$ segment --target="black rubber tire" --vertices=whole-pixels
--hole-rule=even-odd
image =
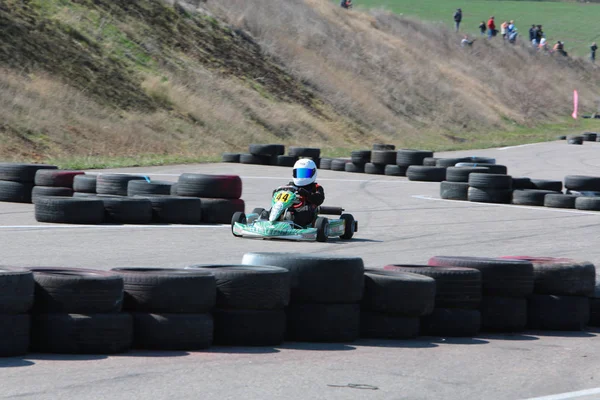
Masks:
[[[477,309],[480,305],[482,294],[482,280],[480,271],[475,269],[454,267],[438,267],[414,265],[386,265],[383,270],[415,273],[431,277],[436,280],[436,288],[435,307],[440,308],[450,308]]]
[[[530,178],[526,177],[513,177],[512,180],[512,187],[514,190],[533,189],[537,189],[535,185],[533,183]]]
[[[329,222],[327,218],[323,217],[318,217],[315,222],[315,227],[317,230],[317,236],[316,240],[319,242],[327,242],[328,238]]]
[[[591,176],[573,175],[567,175],[564,180],[565,184],[564,187],[570,190],[581,191],[600,191],[600,177]]]
[[[386,151],[395,150],[395,145],[391,144],[388,144],[376,143],[372,145],[372,150],[381,151]]]
[[[34,293],[35,283],[32,272],[25,269],[0,266],[0,314],[19,314],[28,312],[32,308],[34,300]]]
[[[351,240],[356,230],[356,222],[354,218],[351,214],[341,214],[339,218],[345,221],[345,227],[344,232],[340,237],[340,239],[345,240]]]
[[[444,199],[453,200],[461,200],[468,201],[468,194],[469,184],[464,182],[452,182],[442,181],[440,184],[440,198]]]
[[[288,155],[298,158],[311,158],[315,160],[320,158],[321,148],[310,148],[291,146],[288,150]]]
[[[240,163],[240,153],[223,153],[222,156],[222,162],[227,163]]]
[[[149,199],[138,197],[134,198],[122,197],[96,197],[103,202],[105,210],[105,218],[107,222],[122,224],[144,224],[151,223],[153,219],[153,212],[152,203]]]
[[[446,167],[438,167],[422,166],[410,165],[407,169],[406,175],[410,181],[420,181],[437,182],[441,182],[445,180],[446,172]]]
[[[488,173],[493,174],[506,175],[507,173],[507,167],[503,165],[487,163],[460,162],[462,163],[458,163],[454,166],[459,167],[483,167],[488,168]]]
[[[0,314],[0,357],[12,357],[25,355],[28,351],[30,343],[30,332],[31,326],[30,315],[26,314],[16,314],[12,315]]]
[[[192,270],[205,271],[214,275],[216,282],[216,307],[226,309],[267,310],[283,308],[289,304],[291,285],[291,274],[287,269],[269,266],[229,265],[195,265],[186,268]]]
[[[31,203],[32,199],[32,190],[34,186],[33,183],[26,183],[10,181],[0,181],[0,202],[28,203]]]
[[[110,313],[122,311],[124,292],[124,285],[121,276],[113,272],[107,271],[71,268],[27,268],[32,271],[35,282],[35,296],[32,311],[36,313],[72,313],[76,314],[101,313]]]
[[[246,265],[269,265],[281,267],[287,269],[291,272],[291,303],[358,303],[362,297],[364,282],[364,267],[363,260],[358,257],[344,257],[295,253],[266,253],[254,252],[244,254],[242,263]]]
[[[331,164],[333,160],[334,159],[328,158],[321,158],[320,161],[320,169],[326,170],[330,170],[331,168]]]
[[[489,203],[493,203],[510,204],[512,199],[512,189],[488,189],[490,188],[481,189],[473,187],[469,187],[468,192],[468,201],[475,202]]]
[[[331,170],[336,171],[345,171],[345,167],[346,163],[352,162],[350,160],[342,159],[333,159],[331,163]]]
[[[596,197],[578,196],[575,201],[575,208],[579,210],[600,211],[600,197]]]
[[[330,215],[337,215],[341,216],[344,212],[344,209],[340,207],[326,206],[320,206],[319,209],[319,214]]]
[[[128,196],[143,195],[171,195],[171,187],[175,182],[161,181],[153,181],[149,182],[145,180],[135,180],[128,183],[127,194]]]
[[[132,347],[136,349],[172,351],[189,351],[208,349],[213,344],[214,326],[213,317],[210,313],[194,314],[144,313],[140,312],[132,313],[133,319],[134,334]]]
[[[388,176],[402,176],[402,177],[406,176],[407,166],[393,165],[386,165],[384,170],[384,174]]]
[[[287,310],[287,323],[286,340],[312,342],[351,342],[357,340],[360,335],[360,306],[357,304],[293,304]]]
[[[590,320],[590,302],[588,297],[578,296],[544,295],[533,295],[528,298],[528,328],[532,329],[566,331],[579,331],[584,329]]]
[[[381,164],[367,163],[364,167],[364,172],[368,174],[384,175],[385,173],[385,164]]]
[[[68,354],[111,354],[127,352],[131,347],[133,336],[133,323],[131,315],[127,313],[93,314],[76,314],[49,313],[51,314],[32,314],[31,345],[31,351],[45,353]]]
[[[421,318],[421,335],[430,336],[453,337],[474,337],[480,332],[481,326],[481,314],[479,310],[455,309],[435,308],[432,314]]]
[[[280,144],[249,144],[249,153],[255,155],[263,155],[272,156],[283,155],[285,152],[285,146]]]
[[[158,223],[181,224],[200,224],[204,218],[202,200],[194,197],[157,195],[149,196],[135,195],[133,199],[146,199],[150,201],[152,208],[152,221]],[[231,216],[226,220],[229,222]]]
[[[544,206],[548,207],[574,209],[576,200],[579,196],[575,195],[561,194],[555,193],[557,194],[549,194],[545,196],[544,201]]]
[[[38,186],[34,186],[31,193],[31,199],[33,204],[36,204],[37,200],[41,197],[73,197],[73,191],[71,188],[65,187]]]
[[[446,167],[456,166],[456,164],[466,162],[472,162],[470,158],[468,157],[459,157],[457,158],[439,158],[436,162],[436,166],[441,167],[448,168]]]
[[[526,298],[503,297],[483,296],[480,310],[481,312],[481,319],[482,331],[491,332],[519,332],[525,330],[527,323],[527,310],[528,306]]]
[[[392,165],[396,165],[397,152],[393,150],[373,150],[371,153],[371,158],[370,162],[374,164]]]
[[[105,194],[112,195],[127,196],[127,189],[129,181],[134,180],[146,180],[143,176],[136,175],[114,174],[101,174],[97,176],[96,191],[99,194]]]
[[[539,206],[544,206],[545,202],[545,197],[550,194],[555,194],[556,192],[551,191],[547,190],[531,189],[527,189],[525,190],[514,190],[512,194],[512,204],[518,205]]]
[[[365,171],[365,164],[361,163],[360,163],[348,162],[350,163],[346,163],[344,167],[346,172],[355,173],[364,173]]]
[[[242,153],[240,156],[240,163],[244,164],[259,165],[277,165],[278,156],[258,155],[249,154]]]
[[[124,283],[124,294],[123,309],[128,311],[166,313],[191,313],[196,314],[210,312],[216,305],[216,279],[210,271],[181,269],[149,268],[136,267],[138,268],[115,268],[111,269],[122,278]]]
[[[351,152],[351,160],[353,163],[362,164],[367,164],[365,163],[371,162],[371,150],[357,150]]]
[[[593,132],[586,132],[581,135],[582,136],[584,141],[589,141],[594,142],[597,140],[598,134]]]
[[[483,296],[524,297],[533,293],[534,287],[534,268],[532,263],[522,260],[516,260],[492,258],[476,257],[444,256],[434,256],[429,259],[428,263],[430,266],[443,267],[457,267],[478,269],[481,273],[482,291]]]
[[[83,171],[42,169],[37,171],[34,180],[34,184],[37,186],[60,187],[73,188],[74,177],[79,175],[83,175],[85,173]]]
[[[436,166],[437,160],[440,158],[432,157],[425,157],[423,160],[423,166]],[[410,164],[413,165],[417,165],[415,164]]]
[[[104,197],[101,197],[98,195],[94,193],[77,192],[73,192],[73,197],[76,198],[80,198],[97,199],[101,199]],[[123,198],[122,196],[118,196],[118,197]]]
[[[446,170],[446,181],[451,182],[468,182],[470,173],[488,173],[489,169],[486,167],[448,167]]]
[[[370,311],[362,310],[360,317],[360,338],[385,339],[412,339],[418,336],[420,329],[420,318],[414,317],[394,315]]]
[[[0,180],[27,183],[34,183],[36,172],[41,169],[58,169],[58,167],[53,165],[39,164],[31,164],[9,163],[0,163]]]
[[[582,145],[584,140],[583,136],[572,135],[568,135],[570,136],[567,136],[567,142],[568,144],[577,145]]]
[[[600,298],[590,298],[590,320],[588,325],[594,327],[600,327]]]
[[[104,222],[105,214],[104,205],[102,201],[96,198],[85,198],[47,197],[45,196],[37,198],[35,206],[35,219],[39,222],[82,224],[99,224]]]
[[[549,294],[573,296],[592,296],[595,290],[595,282],[596,274],[595,267],[591,262],[574,260],[563,258],[549,258],[522,256],[508,256],[503,258],[526,260],[532,262],[534,269],[534,294]]]
[[[245,213],[239,211],[234,213],[231,219],[231,231],[233,235],[237,237],[241,237],[241,235],[237,235],[234,231],[235,222],[245,224],[247,223],[247,218]]]
[[[413,317],[419,317],[431,313],[434,307],[436,288],[435,279],[423,275],[393,271],[388,271],[377,269],[365,269],[365,285],[364,294],[361,303],[362,309],[376,312]]]
[[[396,164],[407,168],[412,165],[425,165],[423,161],[427,158],[433,158],[433,152],[431,151],[421,150],[401,149],[397,151],[396,160]],[[435,160],[434,163],[430,165],[435,167]]]
[[[242,193],[242,182],[240,177],[236,175],[213,175],[201,174],[185,173],[179,176],[177,184],[177,195],[184,196],[206,198],[239,199]]]
[[[293,167],[297,159],[298,158],[286,155],[279,155],[278,157],[277,155],[277,160],[276,164],[277,166],[286,167]]]
[[[556,192],[561,192],[563,186],[561,181],[550,180],[536,179],[530,179],[530,180],[534,187],[532,188],[542,190],[548,190]]]
[[[97,185],[97,175],[91,175],[86,174],[82,175],[78,175],[74,177],[73,184],[73,190],[76,192],[87,193],[91,193],[95,194]]]
[[[242,346],[273,346],[281,344],[285,340],[286,322],[286,314],[283,309],[269,310],[218,309],[213,312],[215,329],[214,334],[215,344],[223,345]]]
[[[512,189],[512,177],[509,175],[486,173],[471,173],[468,178],[468,182],[471,187],[482,189]]]
[[[212,223],[229,224],[235,212],[245,212],[245,202],[241,199],[202,198],[201,201],[202,217],[202,221],[206,223]]]
[[[566,140],[566,135],[560,135],[555,139],[560,140]]]

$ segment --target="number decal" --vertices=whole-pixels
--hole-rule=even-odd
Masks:
[[[282,194],[284,194],[280,192],[276,197],[276,201],[280,201],[282,197]]]
[[[287,202],[289,197],[289,194],[287,193],[285,194],[284,195],[282,201],[285,202]]]
[[[275,200],[278,202],[282,202],[284,203],[288,201],[289,197],[289,193],[279,192],[275,198]]]

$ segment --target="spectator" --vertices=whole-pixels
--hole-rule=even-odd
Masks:
[[[529,30],[529,41],[533,43],[533,42],[536,37],[536,26],[534,25],[533,24]]]
[[[552,50],[553,53],[558,53],[566,57],[568,55],[566,51],[564,49],[564,43],[561,41],[557,41]]]
[[[505,40],[507,35],[507,31],[508,23],[509,22],[505,21],[501,24],[501,30],[500,30],[503,40]]]
[[[537,25],[536,33],[536,37],[537,43],[541,43],[542,38],[545,36],[542,29],[542,25]]]
[[[462,11],[459,7],[454,14],[453,19],[454,17],[455,24],[455,28],[457,33],[459,31],[459,27],[462,20]]]
[[[509,41],[511,44],[515,44],[518,35],[517,28],[513,26],[513,28],[508,35]]]
[[[596,52],[598,48],[596,43],[594,41],[590,47],[590,58],[592,62],[595,62],[596,54]]]
[[[495,17],[493,16],[491,16],[489,20],[487,22],[488,34],[488,38],[491,38],[492,36],[496,36],[496,27],[494,21]]]
[[[350,0],[341,0],[340,5],[343,8],[347,9],[351,9],[352,7],[352,1]]]
[[[539,50],[544,51],[542,52],[547,52],[548,48],[547,47],[546,38],[542,38],[539,43]]]
[[[484,36],[486,31],[486,22],[484,21],[482,21],[479,26],[480,32],[482,36]]]
[[[509,35],[516,29],[515,27],[514,20],[511,20],[508,25],[507,30],[507,35],[511,36]]]
[[[470,40],[469,41],[468,35],[464,35],[463,39],[461,41],[461,46],[463,47],[472,46],[472,45],[476,39]]]

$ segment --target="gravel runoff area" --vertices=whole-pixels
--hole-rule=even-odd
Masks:
[[[404,341],[361,340],[350,344],[287,343],[277,348],[214,347],[205,352],[134,352],[116,356],[79,356],[30,354],[22,358],[0,359],[1,398],[43,399],[66,398],[90,399],[113,398],[196,399],[200,398],[305,399],[310,398],[443,399],[593,399],[600,394],[600,340],[595,332],[529,332],[513,335],[482,335],[475,338],[450,339],[426,337]],[[0,246],[3,265],[75,267],[105,269],[132,266],[180,267],[201,263],[239,263],[244,253],[252,251],[284,251],[362,256],[366,267],[378,268],[391,263],[425,263],[435,255],[487,256],[530,255],[584,259],[600,266],[600,248],[595,245],[600,213],[546,208],[447,201],[439,200],[439,183],[411,182],[404,178],[326,171],[320,171],[318,180],[325,189],[326,205],[343,207],[359,221],[359,231],[350,242],[332,240],[327,243],[296,243],[235,239],[226,225],[187,226],[171,225],[139,226],[77,226],[36,223],[31,204],[0,203]],[[476,155],[496,158],[498,163],[508,166],[508,175],[560,180],[571,174],[600,176],[600,142],[570,147],[564,141],[476,151],[436,153],[436,157]],[[289,181],[292,169],[236,164],[191,165],[120,169],[111,171],[148,174],[152,178],[175,181],[182,172],[241,175],[247,210],[268,205],[272,188]]]

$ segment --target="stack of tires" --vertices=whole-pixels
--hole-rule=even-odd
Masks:
[[[284,308],[288,305],[290,296],[291,278],[290,272],[284,268],[269,266],[230,265],[199,265],[189,267],[189,270],[204,271],[214,274],[216,281],[217,293],[216,308],[213,313],[214,319],[215,344],[225,345],[248,346],[272,346],[280,344],[284,341],[286,328],[286,314]]]
[[[440,183],[440,197],[443,199],[468,201],[468,194],[469,184],[468,182],[470,173],[489,173],[489,167],[479,167],[463,166],[451,167],[453,166],[446,168],[446,179]]]
[[[319,255],[309,255],[293,253],[246,253],[243,257],[242,263],[248,265],[270,265],[287,269],[291,275],[291,292],[290,303],[286,310],[287,320],[286,339],[293,341],[318,342],[350,342],[359,338],[360,320],[360,302],[363,293],[364,277],[364,266],[362,258]]]
[[[429,158],[433,158],[433,152],[424,150],[402,149],[397,151],[396,163],[397,167],[396,168],[390,167],[386,168],[386,175],[402,176],[406,176],[407,169],[411,166],[424,166],[425,159]],[[435,166],[435,160],[434,162],[432,166]]]
[[[201,221],[207,223],[220,223],[229,224],[234,212],[244,212],[246,203],[241,199],[242,189],[242,181],[238,175],[215,175],[184,173],[179,178],[176,191],[177,197],[169,198],[177,200],[163,200],[170,197],[159,198],[155,197],[151,198],[155,210],[160,201],[163,205],[163,210],[168,202],[179,203],[173,206],[173,211],[185,202],[187,213],[197,223]],[[189,198],[196,198],[195,201]]]
[[[74,178],[79,175],[84,175],[83,171],[56,170],[50,169],[43,169],[36,172],[34,183],[35,185],[32,191],[32,203],[36,203],[37,198],[45,196],[72,197],[73,195],[73,188]]]
[[[376,269],[366,269],[365,274],[365,285],[363,298],[361,304],[361,337],[379,339],[407,339],[417,337],[420,331],[420,317],[430,314],[434,310],[435,294],[435,280],[422,275]]]
[[[286,162],[282,162],[280,166],[293,166],[296,161],[301,158],[309,158],[314,161],[318,168],[320,168],[320,160],[321,148],[308,148],[304,147],[290,146],[288,150],[288,155],[286,159],[285,157]]]
[[[534,286],[533,293],[528,299],[528,328],[533,329],[545,330],[578,331],[584,329],[590,319],[590,297],[594,295],[595,289],[595,266],[590,262],[559,258],[520,256],[508,256],[502,258],[509,259],[524,260],[532,263],[534,270]]]
[[[527,325],[527,297],[533,293],[534,285],[534,267],[529,261],[473,257],[462,257],[434,256],[428,261],[428,265],[443,267],[459,267],[476,269],[480,271],[482,280],[482,301],[480,306],[482,331],[495,332],[516,332],[523,331]]]
[[[133,348],[138,349],[191,351],[205,349],[213,344],[213,318],[211,314],[216,302],[216,280],[211,272],[197,270],[149,268],[114,268],[113,271],[121,276],[124,282],[124,298],[123,309],[131,313],[133,320]]]
[[[344,162],[343,164],[345,172],[358,173],[364,173],[366,164],[371,162],[371,150],[357,150],[351,152],[351,157],[350,162]]]
[[[580,136],[582,136],[584,141],[596,142],[598,137],[598,134],[594,132],[585,132]]]
[[[30,315],[28,314],[34,302],[34,280],[31,271],[16,268],[4,267],[0,267],[0,357],[5,357],[18,356],[26,354],[29,348],[30,338]]]
[[[36,164],[2,163],[0,163],[0,202],[31,203],[35,177],[38,170],[45,170],[52,169],[56,170],[58,167],[52,165]]]
[[[439,267],[416,265],[386,265],[383,270],[421,274],[435,279],[436,284],[435,307],[432,313],[421,318],[421,335],[431,336],[471,337],[477,335],[481,327],[481,314],[479,310],[482,296],[482,284],[481,273],[475,269],[456,267]]]
[[[285,151],[285,146],[278,144],[249,144],[249,154],[239,154],[239,162],[245,164],[268,165],[278,165],[279,157],[283,155]],[[225,153],[223,159],[225,162]]]
[[[32,311],[31,350],[44,353],[87,354],[109,354],[125,352],[130,349],[133,335],[132,318],[130,314],[121,312],[123,301],[123,279],[113,272],[82,269],[52,268],[31,268],[35,282],[35,299]]]
[[[468,201],[474,202],[495,203],[510,203],[512,199],[512,178],[510,175],[486,173],[470,173],[468,180],[469,187],[468,190]]]
[[[580,135],[568,135],[567,138],[567,143],[573,145],[582,145],[584,140],[584,136]]]
[[[98,193],[96,191],[97,179],[98,175],[86,174],[75,176],[73,182],[73,191],[74,189],[73,197],[87,197],[94,196]]]
[[[332,159],[330,163],[330,169],[333,171],[346,171],[346,165],[350,163],[351,165],[352,161],[351,159],[340,158],[336,158],[338,159]],[[360,169],[357,165],[356,169],[360,172]]]
[[[566,175],[564,181],[564,185],[567,190],[567,193],[578,196],[577,197],[574,204],[575,208],[582,210],[588,210],[595,211],[600,210],[600,177],[577,175]]]
[[[96,197],[87,198],[83,197],[57,197],[43,196],[37,198],[34,209],[36,221],[40,222],[55,223],[78,224],[99,224],[105,222],[105,209],[103,201]]]

